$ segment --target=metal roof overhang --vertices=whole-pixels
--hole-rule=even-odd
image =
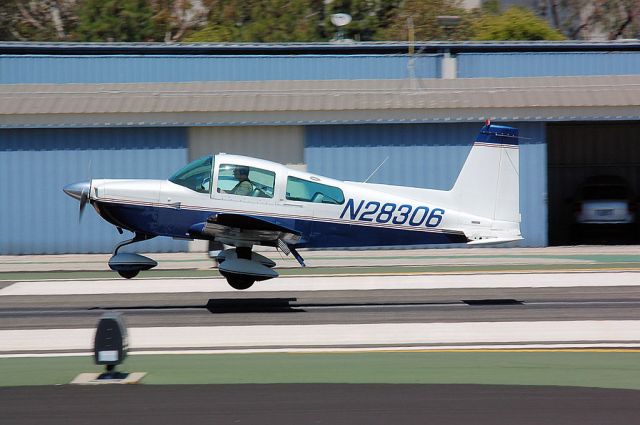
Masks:
[[[336,55],[371,54],[377,55],[398,54],[408,54],[410,49],[424,53],[438,53],[446,51],[453,54],[467,52],[554,52],[587,51],[640,51],[640,40],[594,41],[584,41],[568,40],[566,41],[467,41],[463,42],[445,41],[418,41],[410,43],[404,41],[362,42],[347,41],[343,42],[287,43],[90,43],[64,42],[0,42],[0,55],[89,55],[301,55],[305,54]]]
[[[0,85],[0,128],[51,127],[172,126],[338,124],[456,122],[490,119],[508,121],[573,121],[596,120],[640,120],[640,76],[595,76],[590,77],[490,78],[486,79],[360,80],[218,82],[107,84],[46,84]]]

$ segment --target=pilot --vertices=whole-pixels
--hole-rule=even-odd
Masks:
[[[226,192],[232,194],[244,196],[250,196],[253,191],[253,185],[248,177],[249,171],[249,167],[243,166],[236,166],[233,173],[234,174],[234,178],[238,180],[238,182],[233,189]]]

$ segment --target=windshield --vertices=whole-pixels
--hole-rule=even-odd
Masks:
[[[208,156],[196,160],[188,164],[170,177],[169,181],[201,193],[209,193],[211,177],[213,157],[212,156]]]
[[[609,186],[600,185],[596,186],[588,186],[584,187],[583,192],[583,200],[624,200],[628,199],[629,195],[627,188],[624,186]]]

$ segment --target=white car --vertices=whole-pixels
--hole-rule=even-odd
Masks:
[[[577,224],[582,226],[587,225],[631,225],[635,223],[636,219],[636,204],[628,184],[625,180],[617,176],[592,176],[585,181],[580,190],[578,200],[575,205],[575,219]]]

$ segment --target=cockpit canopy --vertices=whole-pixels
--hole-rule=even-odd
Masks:
[[[200,193],[209,193],[210,187],[213,160],[213,156],[208,156],[197,159],[179,170],[170,177],[169,181]]]
[[[276,191],[276,177],[279,172],[282,177],[278,183],[280,192],[284,198],[290,201],[341,205],[345,200],[343,192],[339,187],[330,185],[323,182],[318,177],[294,171],[292,176],[291,171],[279,164],[248,158],[233,156],[222,155],[217,157],[221,163],[214,169],[214,156],[208,156],[200,158],[188,164],[170,177],[169,181],[200,193],[217,193],[223,196],[230,195],[236,196],[266,198],[274,199]],[[217,180],[212,189],[212,180],[215,175]]]

